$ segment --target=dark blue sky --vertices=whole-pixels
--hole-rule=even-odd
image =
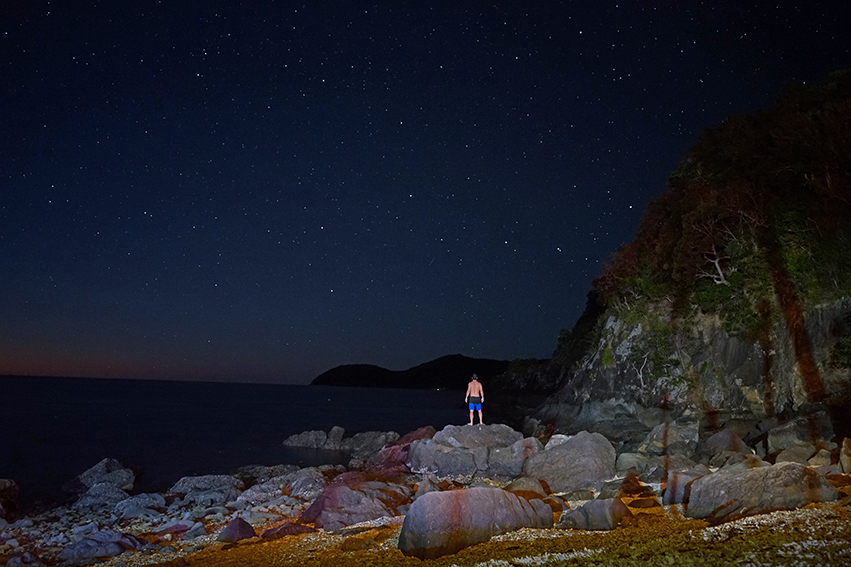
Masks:
[[[61,2],[13,0],[0,9],[0,373],[304,383],[338,364],[369,363],[400,370],[451,353],[499,359],[549,357],[561,328],[572,328],[602,263],[633,235],[642,212],[699,133],[731,115],[770,107],[786,83],[819,81],[831,70],[850,66],[847,10],[830,10],[818,2],[580,2],[266,2],[257,0]]]

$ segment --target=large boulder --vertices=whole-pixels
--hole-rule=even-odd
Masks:
[[[88,469],[64,485],[63,490],[75,494],[82,494],[86,492],[93,486],[98,483],[107,482],[112,484],[122,490],[132,490],[135,480],[135,475],[132,470],[123,466],[119,461],[109,458],[105,458],[89,469]]]
[[[523,435],[503,424],[485,425],[480,424],[472,426],[458,426],[450,425],[435,434],[431,439],[414,441],[409,448],[408,466],[412,472],[420,474],[429,474],[441,479],[468,479],[478,472],[484,473],[488,468],[489,453],[495,450],[512,446],[523,439]],[[508,459],[497,453],[497,461],[502,460],[500,467],[504,469]],[[525,452],[525,448],[519,452]]]
[[[292,435],[281,443],[285,446],[320,449],[324,447],[328,437],[326,431],[317,430],[313,430],[309,431],[305,431],[301,433]]]
[[[699,440],[699,424],[695,421],[663,422],[654,427],[638,447],[639,451],[655,455],[682,455],[688,457],[694,455]]]
[[[686,516],[693,518],[708,518],[718,519],[734,515],[754,514],[773,510],[798,508],[813,502],[834,501],[838,496],[837,490],[820,474],[798,463],[786,462],[770,466],[754,468],[742,471],[719,471],[692,481]]]
[[[231,543],[245,539],[249,539],[258,536],[252,526],[242,518],[237,517],[228,524],[220,533],[217,537],[217,541],[222,542]]]
[[[553,525],[552,509],[541,500],[527,500],[497,488],[477,487],[469,489],[427,493],[412,504],[405,518],[399,538],[398,546],[404,555],[417,557],[421,559],[431,559],[456,552],[464,548],[487,540],[494,536],[526,527],[547,528]]]
[[[390,481],[402,481],[411,474],[407,464],[411,445],[414,441],[432,438],[436,432],[432,426],[425,426],[409,433],[399,438],[372,455],[365,463],[365,473],[376,479]]]
[[[821,448],[830,443],[834,436],[831,418],[826,411],[819,411],[806,415],[800,416],[783,424],[768,430],[768,453],[775,453],[796,445],[811,444],[817,448]]]
[[[624,518],[631,518],[632,514],[620,498],[611,499],[597,499],[589,501],[579,508],[563,514],[558,527],[563,528],[591,530],[611,530],[619,526]]]
[[[524,463],[523,472],[527,475],[547,482],[551,490],[555,493],[582,490],[599,491],[605,481],[615,477],[616,452],[610,442],[601,434],[582,431],[561,444],[555,446],[551,449],[532,454]]]
[[[138,513],[138,509],[149,510],[156,508],[162,509],[166,507],[166,503],[165,499],[162,495],[154,493],[144,493],[129,497],[115,504],[112,512],[124,518],[129,512]]]
[[[411,502],[411,490],[406,485],[366,480],[360,473],[345,473],[338,476],[304,512],[299,521],[303,523],[313,523],[316,527],[330,531],[350,525],[383,517],[399,515],[399,507]]]
[[[725,452],[735,452],[749,454],[753,453],[749,446],[745,443],[739,435],[729,429],[722,429],[700,443],[699,452],[706,457],[711,458],[720,453]]]
[[[80,512],[97,511],[107,509],[112,509],[116,505],[129,497],[127,493],[111,482],[106,481],[93,484],[73,505],[73,509]]]
[[[539,440],[533,437],[519,440],[510,446],[491,449],[488,455],[488,466],[484,473],[485,477],[500,481],[509,481],[516,478],[521,474],[525,461],[531,456],[543,450],[543,445]]]
[[[118,532],[105,527],[87,535],[75,543],[66,546],[57,554],[56,559],[65,564],[90,564],[97,558],[114,557],[126,551],[135,551],[143,549],[157,549],[156,545],[148,543],[133,536]]]
[[[254,464],[241,467],[232,475],[240,480],[247,486],[262,483],[277,477],[295,472],[301,468],[296,465],[286,464],[267,466]]]
[[[244,490],[244,485],[242,481],[231,475],[202,475],[184,477],[179,480],[170,488],[169,492],[174,493],[187,494],[194,491],[201,491],[224,488],[233,488],[240,491]]]
[[[839,463],[842,473],[847,474],[851,473],[851,438],[845,438],[843,440],[842,445],[840,450]]]
[[[387,445],[396,441],[400,437],[398,433],[391,431],[384,432],[376,431],[356,433],[353,437],[341,440],[341,449],[351,454],[351,458],[349,464],[349,468],[363,468],[366,464],[367,460]]]

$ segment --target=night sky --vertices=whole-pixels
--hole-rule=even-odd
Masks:
[[[124,1],[2,1],[0,14],[0,374],[189,379],[304,383],[337,364],[364,363],[400,370],[449,354],[501,359],[550,357],[561,328],[571,328],[584,307],[591,282],[614,251],[632,239],[642,212],[702,130],[719,125],[726,117],[770,107],[787,83],[820,81],[832,70],[851,66],[848,10],[830,10],[824,2],[448,2]]]

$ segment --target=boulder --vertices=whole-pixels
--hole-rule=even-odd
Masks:
[[[341,444],[342,450],[349,452],[351,455],[351,459],[349,463],[349,468],[363,468],[368,459],[387,445],[399,439],[399,434],[391,431],[385,432],[369,431],[356,434],[350,438],[343,439]]]
[[[228,524],[220,533],[216,541],[230,543],[258,536],[252,526],[242,518],[237,517]]]
[[[742,471],[757,468],[771,466],[771,465],[754,454],[734,453],[730,453],[720,466],[720,470],[731,471]],[[722,453],[716,456],[716,459],[726,454]]]
[[[811,444],[818,448],[822,448],[832,440],[834,433],[831,419],[825,410],[801,416],[769,430],[767,438],[768,442],[768,453],[775,453],[799,444]]]
[[[344,428],[335,425],[329,432],[322,448],[329,450],[341,450],[343,438],[345,432]]]
[[[317,531],[316,529],[302,524],[292,523],[288,522],[276,527],[268,529],[261,534],[261,539],[271,540],[278,539],[290,535],[297,535],[307,533],[312,533]]]
[[[153,549],[157,547],[133,536],[117,532],[108,528],[103,528],[87,535],[75,543],[66,546],[57,554],[56,559],[63,563],[89,563],[96,558],[113,557],[129,550]]]
[[[233,475],[244,483],[245,486],[263,483],[277,477],[295,472],[300,468],[296,465],[282,464],[282,465],[267,466],[261,465],[248,465],[239,468]]]
[[[8,519],[17,515],[19,508],[19,501],[20,489],[18,485],[14,480],[8,479],[0,479],[0,519]]]
[[[618,527],[625,518],[630,518],[634,516],[620,498],[616,498],[610,499],[598,499],[589,501],[579,508],[569,511],[562,515],[558,528],[564,528],[590,530],[611,530]]]
[[[846,438],[843,439],[839,457],[839,463],[842,473],[847,474],[851,474],[851,438]]]
[[[278,485],[271,481],[253,485],[241,493],[236,499],[238,501],[245,501],[255,505],[271,501],[283,496],[283,491]]]
[[[306,501],[311,502],[320,496],[328,485],[323,476],[306,475],[298,478],[291,483],[288,492],[291,497]]]
[[[694,454],[697,447],[699,436],[699,423],[692,421],[678,422],[663,422],[654,427],[639,445],[637,450],[653,455],[682,455],[690,458]]]
[[[129,495],[114,484],[108,481],[104,481],[95,484],[86,491],[72,506],[74,510],[83,512],[90,511],[97,511],[107,509],[111,509],[120,502],[127,499]]]
[[[711,458],[720,453],[725,451],[749,454],[753,453],[749,446],[743,441],[739,435],[729,429],[722,429],[702,442],[699,447],[699,453],[704,456]]]
[[[132,509],[135,513],[137,508],[145,509],[160,508],[165,508],[166,504],[165,499],[162,495],[153,493],[144,493],[129,497],[117,503],[113,509],[114,513],[122,517],[130,517],[125,515],[125,512]]]
[[[408,504],[411,500],[411,489],[404,485],[366,480],[362,475],[345,473],[336,478],[304,512],[300,519],[300,523],[313,523],[316,527],[329,531],[339,529],[346,526],[387,516],[397,516],[399,507]]]
[[[281,443],[285,446],[319,449],[323,448],[327,440],[327,436],[326,432],[319,430],[313,430],[309,431],[305,431],[301,433],[292,435]]]
[[[480,447],[486,448],[507,447],[523,439],[523,435],[504,424],[498,424],[484,425],[479,424],[472,426],[461,426],[449,425],[434,435],[432,441],[450,446],[463,448],[471,450]]]
[[[563,443],[548,450],[531,455],[526,461],[522,469],[525,475],[547,482],[551,490],[556,493],[583,490],[599,491],[605,481],[615,477],[615,451],[610,442],[601,434],[582,431]]]
[[[567,441],[571,437],[563,434],[553,434],[547,442],[544,450],[548,450]]]
[[[545,498],[548,494],[541,482],[537,479],[526,477],[522,477],[515,480],[503,488],[505,491],[514,493],[527,499],[531,499],[535,497]]]
[[[688,503],[690,495],[692,482],[706,474],[701,471],[678,471],[669,473],[665,480],[662,504],[668,505]]]
[[[93,486],[98,483],[107,482],[112,484],[122,490],[132,490],[135,480],[135,474],[129,469],[124,467],[119,461],[109,458],[104,458],[103,460],[85,471],[70,481],[63,485],[63,490],[74,494],[82,494],[86,492]]]
[[[431,559],[456,552],[464,548],[487,540],[494,536],[526,527],[547,528],[553,525],[552,509],[542,501],[535,499],[530,501],[500,489],[487,487],[477,487],[469,489],[427,493],[412,504],[405,518],[399,538],[398,546],[404,555],[417,557],[421,559]]]
[[[625,452],[618,455],[616,462],[616,471],[618,475],[625,474],[629,472],[635,472],[640,474],[646,470],[649,457],[644,453]]]
[[[711,518],[716,520],[733,515],[755,514],[773,510],[797,508],[813,502],[835,501],[839,493],[825,478],[814,471],[798,463],[786,462],[771,466],[754,468],[743,471],[720,471],[698,478],[692,483],[686,515],[692,518]]]
[[[232,488],[241,492],[244,488],[243,482],[235,477],[230,475],[204,475],[200,476],[191,476],[182,478],[170,488],[169,493],[189,494],[191,492],[213,490],[228,488]]]
[[[807,465],[811,467],[816,467],[829,466],[831,463],[831,453],[825,449],[820,449],[816,454],[807,461]]]
[[[530,456],[543,450],[543,445],[538,439],[531,437],[514,442],[511,446],[491,449],[488,455],[488,465],[483,476],[499,481],[509,481],[518,477],[522,472],[524,463]]]
[[[407,465],[412,472],[420,474],[430,474],[442,479],[450,479],[468,480],[477,472],[484,473],[488,468],[488,453],[501,448],[510,447],[523,439],[523,435],[503,424],[485,425],[480,424],[472,426],[458,426],[450,425],[435,434],[431,439],[414,441],[410,447]],[[507,454],[497,454],[498,460],[503,460],[497,467],[506,468]],[[524,446],[520,453],[527,451]]]
[[[775,458],[775,463],[786,462],[794,462],[806,465],[809,458],[813,456],[816,452],[815,446],[809,443],[797,443],[779,452]]]

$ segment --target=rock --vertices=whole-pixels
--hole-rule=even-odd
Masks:
[[[618,455],[616,462],[616,471],[618,475],[625,474],[632,471],[634,472],[641,473],[647,469],[648,457],[645,453],[636,453],[626,452]]]
[[[323,476],[314,476],[310,475],[297,478],[290,486],[288,494],[294,498],[298,498],[305,501],[313,501],[320,496],[328,485]]]
[[[562,515],[561,521],[557,527],[564,528],[590,530],[611,530],[618,526],[624,518],[632,518],[632,514],[623,501],[618,498],[598,499],[589,501],[579,508],[569,511]]]
[[[491,537],[526,527],[542,528],[553,527],[552,509],[540,500],[525,500],[498,488],[478,487],[469,489],[427,493],[412,504],[405,518],[399,538],[398,546],[404,555],[417,557],[421,559],[431,559],[456,552],[464,548],[487,540]]]
[[[281,465],[267,466],[259,465],[247,465],[240,468],[232,475],[240,480],[247,486],[266,482],[276,477],[293,473],[300,469],[297,465],[288,465]]]
[[[282,489],[275,483],[271,481],[266,482],[252,486],[243,492],[238,496],[237,500],[244,500],[249,502],[253,505],[255,505],[277,499],[283,495]]]
[[[470,480],[476,472],[484,473],[488,467],[488,457],[489,451],[510,446],[523,439],[522,434],[502,424],[490,425],[460,426],[449,425],[435,434],[431,439],[415,441],[411,444],[407,464],[411,471],[418,474],[430,474],[442,479]],[[505,461],[506,454],[498,456]]]
[[[351,459],[349,463],[349,468],[364,468],[369,459],[387,445],[399,439],[399,434],[391,431],[385,432],[370,431],[356,434],[353,437],[342,440],[342,449],[351,453]]]
[[[327,440],[327,435],[324,431],[318,430],[312,430],[293,435],[287,438],[282,444],[285,446],[301,447],[319,449],[323,448]]]
[[[720,470],[724,470],[729,472],[736,471],[742,471],[757,468],[771,466],[768,462],[764,461],[756,455],[739,453],[731,453],[720,468]]]
[[[686,515],[692,518],[711,518],[716,520],[733,515],[753,514],[779,509],[797,508],[813,502],[823,502],[835,500],[838,496],[837,490],[822,476],[798,463],[786,462],[771,466],[755,468],[744,471],[720,471],[696,479],[692,484]]]
[[[153,493],[144,493],[129,497],[117,503],[114,508],[113,511],[121,517],[127,508],[135,507],[145,509],[152,508],[165,508],[166,504],[165,499],[162,495]]]
[[[135,475],[131,470],[124,467],[119,461],[110,458],[106,458],[79,475],[64,485],[62,490],[76,494],[81,494],[86,492],[93,486],[98,483],[107,482],[112,484],[122,490],[132,490],[135,480]]]
[[[508,447],[498,447],[490,450],[488,457],[488,465],[483,476],[499,481],[508,481],[517,478],[522,472],[524,463],[530,456],[543,450],[543,446],[538,439],[530,437],[518,441]]]
[[[565,442],[571,437],[563,434],[555,434],[550,437],[546,444],[545,450],[548,450]]]
[[[113,557],[122,553],[127,550],[139,550],[153,546],[130,535],[120,533],[108,528],[103,528],[70,545],[64,547],[56,556],[57,560],[64,562],[77,562],[94,558]]]
[[[181,539],[194,539],[208,534],[205,527],[201,522],[196,522],[182,537]]]
[[[296,535],[306,533],[312,533],[317,531],[316,529],[302,524],[290,523],[286,523],[276,527],[268,529],[261,534],[261,539],[272,540],[277,539],[289,535]]]
[[[826,411],[820,411],[796,418],[786,423],[773,428],[768,431],[768,453],[775,453],[799,444],[811,444],[820,449],[826,443],[833,439],[833,428],[831,419]]]
[[[544,499],[548,495],[541,482],[537,479],[529,477],[522,477],[515,480],[503,488],[504,491],[510,492],[525,498],[528,500],[534,498],[534,495]]]
[[[653,428],[638,447],[639,451],[655,455],[682,455],[688,457],[694,455],[698,442],[699,426],[698,422],[687,421],[683,422],[664,422]]]
[[[840,450],[839,463],[842,472],[846,474],[851,473],[851,438],[845,438],[843,440],[842,445]]]
[[[655,467],[659,467],[668,472],[675,471],[693,470],[697,465],[694,461],[682,454],[676,454],[674,455],[662,455],[649,458],[647,464],[647,470],[651,470]]]
[[[256,537],[257,535],[253,527],[247,522],[241,518],[237,517],[226,526],[217,537],[217,541],[229,543],[251,538]]]
[[[749,446],[734,432],[728,429],[722,429],[708,438],[700,444],[699,451],[701,455],[711,458],[720,453],[725,451],[749,454],[753,453]]]
[[[600,434],[582,431],[563,443],[548,450],[534,454],[527,459],[523,468],[524,475],[546,481],[554,493],[575,491],[585,489],[598,491],[606,480],[615,476],[615,450],[606,438]]]
[[[199,476],[191,476],[182,478],[170,488],[169,492],[180,494],[188,494],[191,492],[213,490],[225,488],[232,488],[241,492],[244,488],[243,482],[235,477],[230,475],[203,475]]]
[[[706,474],[700,471],[678,471],[669,473],[665,480],[665,485],[662,504],[667,505],[689,503],[692,482]]]
[[[806,465],[809,458],[815,454],[816,450],[814,445],[807,443],[797,443],[779,452],[775,459],[775,463],[786,462],[794,462]]]
[[[816,467],[829,466],[831,463],[831,454],[828,450],[824,449],[820,449],[816,454],[807,461],[808,466],[812,467]]]
[[[75,511],[97,511],[109,508],[111,509],[120,502],[127,499],[130,496],[113,483],[109,481],[105,481],[96,483],[87,490],[72,507]]]
[[[19,499],[20,489],[17,483],[13,480],[0,478],[0,519],[10,519],[17,515],[19,508]]]
[[[303,523],[313,523],[318,528],[330,531],[361,522],[388,516],[398,516],[398,506],[408,504],[411,500],[411,490],[405,485],[364,480],[359,474],[346,474],[338,476],[304,512],[299,520]]]
[[[327,450],[342,450],[342,442],[345,431],[341,426],[335,426],[330,430],[322,447]]]

